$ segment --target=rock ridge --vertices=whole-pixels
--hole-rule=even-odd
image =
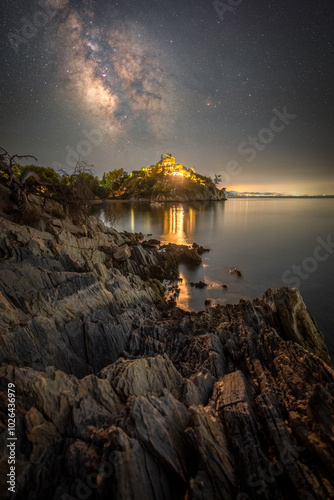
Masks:
[[[334,498],[334,374],[323,338],[296,288],[268,289],[262,299],[241,300],[239,304],[213,307],[199,313],[186,312],[166,303],[161,279],[176,273],[180,259],[200,257],[195,249],[173,249],[141,244],[142,235],[121,234],[92,218],[80,228],[65,220],[49,218],[44,230],[20,225],[3,217],[0,221],[0,390],[1,396],[0,473],[3,498],[10,498],[6,484],[7,464],[7,385],[13,382],[16,393],[16,492],[11,498],[32,500],[99,499],[135,500],[178,499],[204,500],[229,499],[323,499]]]

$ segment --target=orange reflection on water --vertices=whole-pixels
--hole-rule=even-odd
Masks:
[[[185,210],[182,205],[173,205],[165,209],[164,216],[164,236],[169,242],[179,244],[187,244],[189,232],[185,229],[185,219],[187,219],[187,229],[188,231],[188,215],[186,218]],[[192,225],[195,223],[193,221]]]
[[[187,282],[186,278],[182,272],[180,270],[179,275],[181,281],[179,283],[180,293],[177,299],[177,306],[182,309],[186,310],[190,310],[190,305],[191,295],[189,287],[187,286]]]

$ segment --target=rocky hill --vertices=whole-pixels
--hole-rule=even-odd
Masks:
[[[194,500],[245,499],[334,499],[334,375],[323,339],[297,290],[287,287],[267,291],[263,298],[209,309],[200,313],[185,312],[166,302],[160,279],[177,274],[177,264],[182,258],[200,260],[196,250],[181,249],[175,254],[140,243],[142,235],[120,234],[93,219],[79,227],[66,220],[56,219],[49,215],[34,221],[34,227],[11,221],[3,211],[0,220],[0,327],[1,453],[0,470],[2,498],[21,500],[110,499],[125,500],[190,499]],[[8,492],[7,393],[8,383],[14,384],[16,400],[15,494]]]
[[[213,185],[209,187],[201,185],[195,188],[191,185],[188,191],[183,189],[178,186],[175,188],[170,188],[169,192],[162,194],[158,194],[151,197],[149,201],[162,202],[178,202],[201,201],[226,201],[227,197],[225,191],[219,189]]]
[[[188,168],[176,162],[175,158],[170,154],[165,155],[161,155],[161,161],[149,167],[143,167],[139,170],[132,171],[129,175],[125,176],[121,170],[117,170],[105,175],[104,179],[106,183],[112,178],[111,185],[111,189],[115,197],[119,197],[127,199],[131,198],[139,200],[158,201],[158,202],[171,201],[185,202],[190,201],[221,201],[227,199],[225,189],[226,188],[218,189],[215,183],[221,182],[221,176],[216,176],[214,180],[210,177],[205,176],[196,172],[194,167]],[[113,190],[114,185],[117,189]]]

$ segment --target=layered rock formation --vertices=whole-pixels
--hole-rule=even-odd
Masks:
[[[334,499],[334,375],[323,339],[296,289],[268,290],[263,298],[208,309],[201,313],[189,313],[167,305],[159,279],[175,273],[180,254],[176,256],[153,246],[144,248],[138,241],[140,236],[118,233],[93,220],[79,229],[68,221],[46,219],[44,231],[14,223],[3,217],[0,221],[0,307],[1,451],[0,467],[3,498],[37,500],[94,499],[140,500],[181,499],[203,500],[230,499]],[[7,383],[16,384],[16,494],[9,494],[6,483],[7,464]]]

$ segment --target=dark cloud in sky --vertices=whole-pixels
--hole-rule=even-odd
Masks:
[[[301,193],[334,193],[333,162],[333,47],[331,41],[334,7],[332,2],[310,3],[303,1],[241,1],[231,10],[228,0],[219,2],[188,1],[98,1],[44,0],[40,2],[13,0],[1,4],[1,72],[0,79],[1,145],[12,152],[34,154],[42,165],[71,163],[76,154],[94,164],[96,175],[120,166],[129,170],[157,162],[162,152],[173,152],[179,161],[205,174],[225,172],[231,160],[239,163],[238,173],[229,176],[229,187],[245,190],[258,184],[265,190]],[[294,117],[278,132],[279,125],[271,129],[275,109],[284,114],[284,108]],[[257,153],[240,153],[240,145],[246,142]]]

